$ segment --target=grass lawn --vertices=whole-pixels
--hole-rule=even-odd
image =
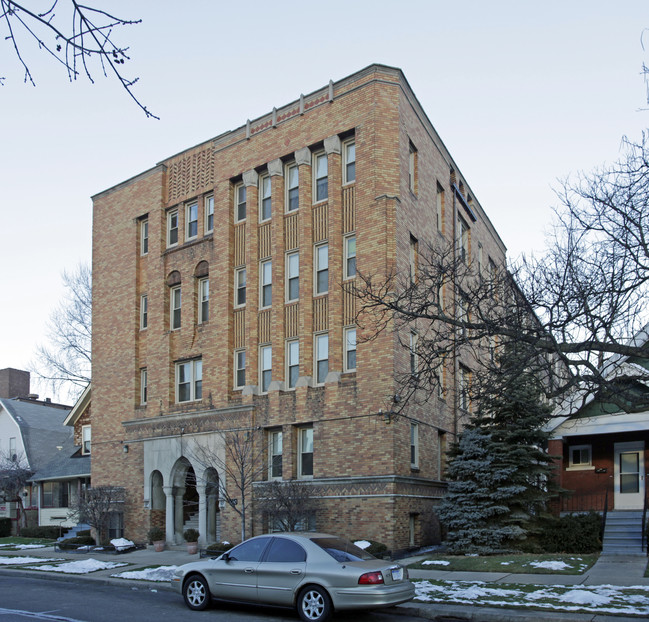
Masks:
[[[534,574],[581,574],[593,565],[600,555],[596,553],[580,555],[572,554],[520,554],[481,556],[452,556],[432,555],[425,560],[409,565],[410,568],[433,570],[492,572],[525,573]]]
[[[30,538],[12,536],[8,537],[0,537],[0,550],[11,550],[20,545],[53,545],[55,541],[41,538]]]

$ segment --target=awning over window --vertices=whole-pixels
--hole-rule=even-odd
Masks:
[[[601,415],[596,417],[573,419],[567,419],[554,429],[552,436],[553,439],[562,439],[573,436],[598,435],[649,430],[649,410],[639,413],[628,414],[624,413],[609,415]]]

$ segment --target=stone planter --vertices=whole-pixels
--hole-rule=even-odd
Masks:
[[[196,542],[187,542],[187,548],[188,554],[192,555],[197,553],[198,549],[198,543]]]
[[[164,551],[165,547],[165,543],[164,539],[159,541],[154,541],[153,543],[154,549],[156,552],[160,552]]]

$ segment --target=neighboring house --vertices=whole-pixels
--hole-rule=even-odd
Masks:
[[[375,64],[180,153],[93,197],[93,485],[122,487],[125,492],[124,535],[142,542],[150,526],[165,526],[168,541],[181,542],[185,521],[196,520],[203,542],[240,537],[239,516],[220,494],[224,487],[236,498],[234,482],[196,458],[195,446],[210,443],[216,455],[225,460],[225,448],[217,430],[239,429],[266,457],[257,492],[270,480],[303,479],[317,494],[316,529],[382,541],[393,551],[439,541],[440,532],[434,509],[445,491],[444,468],[446,450],[470,412],[471,359],[449,362],[440,377],[441,388],[426,405],[411,405],[401,417],[390,416],[400,390],[396,376],[417,371],[416,344],[426,325],[384,332],[369,341],[371,326],[357,325],[356,273],[386,275],[392,271],[416,279],[422,247],[451,245],[460,260],[478,266],[505,265],[505,247],[399,69]],[[268,531],[271,525],[252,499],[247,535]],[[460,314],[461,296],[450,287],[441,289],[442,304]],[[216,106],[213,125],[220,122]]]

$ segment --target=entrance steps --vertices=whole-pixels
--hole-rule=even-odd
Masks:
[[[642,539],[642,511],[624,510],[617,510],[615,511],[608,511],[607,516],[603,539],[602,554],[619,555],[636,555],[643,554]]]

